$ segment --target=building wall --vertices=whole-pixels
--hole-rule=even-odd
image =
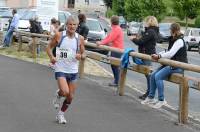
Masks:
[[[36,4],[37,0],[7,0],[7,6],[8,6],[12,8],[27,8],[36,6]]]
[[[6,6],[6,0],[0,0],[0,6]]]
[[[90,10],[94,10],[105,11],[106,9],[103,5],[102,7],[103,0],[73,0],[75,1],[75,7],[74,7],[75,9]],[[26,7],[27,8],[31,7],[35,7],[37,3],[37,0],[7,0],[7,6],[14,8],[22,8]],[[69,10],[68,7],[68,0],[59,0],[59,10]],[[88,3],[86,2],[88,1]],[[0,0],[1,1],[3,0]]]

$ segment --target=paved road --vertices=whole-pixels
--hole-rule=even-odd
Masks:
[[[170,132],[168,131],[177,132],[193,132],[195,131],[184,126],[178,126],[174,125],[174,119],[163,114],[161,112],[142,105],[136,100],[127,96],[119,97],[121,96],[114,96],[113,89],[103,86],[99,79],[91,76],[83,79],[79,81],[78,88],[76,92],[75,99],[66,115],[68,121],[68,125],[60,125],[55,122],[55,117],[56,111],[52,108],[51,101],[53,94],[56,89],[56,83],[51,70],[45,66],[17,60],[2,56],[0,56],[1,65],[0,72],[0,82],[1,86],[0,91],[0,131],[3,132],[66,132],[120,132],[124,131],[129,132]],[[105,81],[105,77],[101,82]],[[94,80],[98,79],[98,83]]]

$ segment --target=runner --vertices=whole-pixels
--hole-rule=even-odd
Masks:
[[[61,97],[65,98],[61,107],[61,108],[56,117],[58,123],[63,124],[67,123],[67,122],[64,116],[64,113],[67,109],[71,103],[73,98],[76,87],[76,84],[78,72],[78,60],[80,60],[84,51],[84,38],[76,33],[75,32],[78,25],[78,18],[74,16],[69,16],[66,23],[66,31],[56,33],[54,37],[50,42],[47,48],[47,53],[52,63],[55,64],[55,77],[57,81],[59,90],[56,93],[56,101],[55,99],[54,104],[58,109]],[[55,46],[56,48],[56,57],[52,54],[52,50]]]

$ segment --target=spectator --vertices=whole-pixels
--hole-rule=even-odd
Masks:
[[[36,17],[34,18],[29,20],[30,26],[29,28],[31,33],[43,34],[41,33],[43,33],[43,29],[40,22],[38,21],[38,17]],[[29,42],[28,46],[30,51],[33,51],[33,39]],[[36,37],[35,39],[36,43],[38,40]]]
[[[13,17],[10,24],[7,32],[4,39],[3,44],[1,47],[1,48],[4,47],[9,47],[11,42],[14,30],[18,28],[19,18],[18,13],[17,15],[17,10],[15,9],[12,10]]]
[[[80,8],[77,13],[78,13],[78,16],[81,12]]]
[[[145,31],[141,37],[139,38],[138,36],[134,35],[135,36],[130,36],[129,39],[133,41],[137,46],[138,44],[138,49],[139,53],[148,54],[148,55],[155,54],[156,52],[156,48],[155,48],[158,37],[159,31],[157,19],[153,16],[148,16],[145,21]],[[138,97],[143,100],[148,96],[150,87],[150,79],[149,75],[146,75],[147,83],[147,89],[145,93],[141,96]],[[145,66],[146,65],[151,66],[151,61],[147,60],[143,60]]]
[[[110,42],[111,44],[111,46],[115,48],[124,49],[124,35],[122,30],[119,25],[119,17],[117,16],[112,16],[111,19],[112,28],[111,32],[107,35],[107,37],[101,41],[96,41],[97,45],[109,45]],[[109,86],[113,86],[117,87],[119,82],[119,75],[120,73],[119,66],[111,65],[111,67],[114,77],[114,81],[111,83],[109,83]],[[120,58],[122,54],[121,53],[113,52],[112,50],[111,55],[111,57]]]
[[[56,20],[57,22],[56,18],[52,18],[51,20],[50,31],[50,35],[52,36],[56,35],[55,34]]]
[[[166,104],[168,104],[167,103],[164,97],[164,87],[163,80],[167,79],[167,77],[173,73],[183,73],[184,71],[183,69],[176,67],[168,66],[164,65],[160,67],[157,70],[152,73],[150,78],[151,82],[149,95],[148,96],[145,100],[140,103],[145,104],[151,104],[153,108],[159,108]],[[188,62],[187,57],[187,50],[186,45],[183,38],[183,35],[180,30],[180,26],[178,23],[174,23],[171,25],[170,32],[171,30],[171,35],[167,52],[164,51],[159,53],[160,54],[152,54],[152,59],[157,60],[161,58],[167,58],[173,60],[182,62],[186,63]],[[156,88],[158,88],[158,101],[157,101],[154,99]]]
[[[84,40],[87,40],[87,37],[89,30],[88,26],[86,24],[86,16],[84,14],[80,14],[78,15],[79,21],[79,25],[77,29],[77,32],[84,37]]]

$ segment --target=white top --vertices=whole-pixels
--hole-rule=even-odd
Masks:
[[[63,40],[60,46],[61,47],[56,47],[56,54],[57,62],[55,64],[55,72],[73,73],[78,73],[78,62],[80,62],[76,59],[77,45],[77,41],[75,37],[73,38],[69,38],[67,35]],[[67,33],[65,32],[67,31],[63,32],[63,36]],[[78,35],[77,33],[74,35]]]
[[[171,58],[177,53],[180,48],[184,47],[184,43],[182,39],[179,39],[175,41],[174,44],[170,50],[166,52],[164,51],[160,52],[159,54],[160,54],[162,58],[166,58],[170,59]]]

